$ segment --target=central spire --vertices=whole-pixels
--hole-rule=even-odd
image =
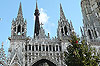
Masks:
[[[39,19],[39,14],[40,14],[38,9],[37,0],[36,1],[36,9],[34,14],[35,16],[35,23],[34,34],[34,38],[39,35],[40,26]]]

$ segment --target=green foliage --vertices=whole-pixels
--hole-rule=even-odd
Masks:
[[[84,40],[79,43],[80,39],[78,38],[74,35],[71,36],[71,38],[73,39],[69,40],[71,44],[71,46],[70,44],[67,48],[67,52],[65,52],[65,62],[67,66],[98,66],[99,55],[98,57],[96,54],[96,50],[88,46]]]

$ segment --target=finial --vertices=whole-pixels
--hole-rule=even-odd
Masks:
[[[62,9],[62,6],[60,2],[60,9]]]
[[[20,8],[21,6],[21,1],[20,3]]]
[[[50,38],[50,34],[48,32],[48,38]]]
[[[42,28],[42,25],[44,25],[41,21],[41,24],[40,24]]]
[[[4,44],[2,41],[2,48]]]
[[[38,9],[37,0],[36,1],[36,9]]]

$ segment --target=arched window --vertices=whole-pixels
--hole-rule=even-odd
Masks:
[[[64,29],[65,31],[65,35],[67,35],[67,31],[68,33],[67,28],[65,25]]]
[[[22,35],[24,35],[24,27],[22,27]]]
[[[51,49],[51,45],[49,45],[49,50],[52,51]]]
[[[89,30],[88,29],[89,38],[92,39],[91,31]]]
[[[100,2],[97,2],[97,5],[100,6]]]
[[[42,45],[43,47],[43,51],[45,51],[45,47],[46,46]]]
[[[95,30],[95,35],[97,39],[97,32]]]
[[[46,51],[48,51],[48,46],[46,46]]]
[[[29,45],[29,50],[31,50],[31,45]]]
[[[55,46],[53,46],[53,51],[55,51]]]
[[[32,51],[34,51],[34,44],[32,47]]]
[[[62,36],[64,36],[63,27],[61,30]]]
[[[22,32],[24,32],[24,26],[22,29]]]
[[[59,46],[59,50],[62,51],[61,48],[61,46]]]
[[[19,25],[17,29],[18,33],[17,31],[18,35],[21,35],[21,26]]]
[[[36,45],[36,51],[38,51],[38,45]]]
[[[27,45],[25,45],[25,49],[27,52]]]

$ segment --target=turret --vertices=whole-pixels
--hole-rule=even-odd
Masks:
[[[58,22],[58,26],[57,35],[59,39],[61,39],[67,36],[67,37],[70,36],[71,33],[74,29],[72,25],[72,22],[69,23],[64,14],[64,12],[60,3],[60,20]]]
[[[92,41],[98,39],[100,36],[100,29],[99,31],[100,27],[97,26],[100,26],[100,1],[98,0],[94,1],[96,0],[93,0],[93,2],[89,0],[81,0],[81,5],[83,17],[83,21],[84,27],[83,25],[84,35],[85,33],[84,37],[85,35],[84,39],[85,38],[88,40]],[[94,4],[94,5],[93,6],[93,4]]]
[[[26,37],[27,28],[26,27],[27,22],[28,21],[24,20],[22,12],[22,7],[20,2],[19,10],[18,11],[17,18],[12,20],[11,34],[11,38],[14,39],[15,38],[19,38]]]

